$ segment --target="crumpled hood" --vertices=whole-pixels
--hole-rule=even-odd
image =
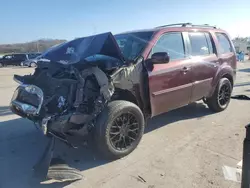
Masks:
[[[116,58],[124,62],[124,58],[114,37],[111,32],[107,32],[107,33],[100,34],[87,37],[79,38],[73,40],[59,45],[44,53],[41,57],[42,58],[48,59],[55,62],[60,62],[64,64],[69,64],[76,63],[85,59],[86,58],[97,54],[104,55]]]

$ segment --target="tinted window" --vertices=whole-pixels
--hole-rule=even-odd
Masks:
[[[25,60],[26,59],[26,55],[24,54],[17,54],[13,55],[14,59],[21,60]]]
[[[4,59],[12,59],[12,55],[7,55],[2,58]]]
[[[162,36],[160,38],[157,42],[153,48],[151,52],[151,56],[153,53],[160,52],[166,52],[168,53],[170,57],[170,61],[173,60],[185,58],[185,53],[183,41],[182,35],[183,34],[175,32],[177,33],[169,33],[165,34]]]
[[[191,46],[191,55],[193,56],[210,55],[208,54],[212,53],[211,48],[211,38],[210,41],[210,47],[206,36],[205,33],[194,32],[190,32],[189,35]]]
[[[216,36],[219,43],[219,47],[218,52],[219,54],[228,53],[232,52],[232,48],[228,39],[226,35],[222,33],[216,33]]]

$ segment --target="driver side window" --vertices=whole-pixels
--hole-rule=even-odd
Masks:
[[[154,53],[159,52],[167,52],[170,58],[170,61],[174,60],[181,59],[185,58],[185,53],[183,39],[182,34],[179,32],[171,32],[173,33],[169,33],[163,34],[152,49],[150,54],[150,58]]]

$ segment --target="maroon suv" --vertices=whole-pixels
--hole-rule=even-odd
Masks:
[[[188,24],[176,24],[161,26],[151,30],[144,31],[140,31],[140,34],[151,35],[146,47],[141,56],[145,59],[157,59],[151,68],[147,67],[149,83],[149,95],[151,106],[151,116],[155,116],[162,113],[178,108],[201,99],[203,99],[211,110],[218,112],[226,109],[230,101],[230,97],[236,74],[236,55],[234,47],[228,35],[225,31],[206,25],[201,25],[197,26]],[[130,32],[125,34],[117,35],[116,38],[122,38],[121,35],[135,35],[139,33]]]
[[[152,29],[122,33],[114,36],[110,33],[80,38],[64,43],[42,54],[33,75],[21,76],[15,75],[14,79],[21,84],[14,93],[11,103],[11,108],[14,113],[31,120],[41,127],[45,135],[50,135],[76,147],[85,135],[94,135],[97,146],[104,156],[111,158],[120,158],[132,152],[137,146],[144,132],[145,123],[147,119],[202,99],[212,111],[217,112],[226,109],[229,103],[235,79],[236,69],[236,56],[234,47],[227,33],[220,29],[206,25],[193,25],[189,23],[162,26]]]

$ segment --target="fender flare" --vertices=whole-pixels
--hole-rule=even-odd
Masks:
[[[212,82],[212,88],[208,96],[209,97],[211,97],[213,94],[221,78],[228,78],[232,85],[232,86],[234,85],[235,77],[235,72],[237,72],[233,70],[232,67],[227,64],[222,65],[219,69],[218,69],[214,78]]]

